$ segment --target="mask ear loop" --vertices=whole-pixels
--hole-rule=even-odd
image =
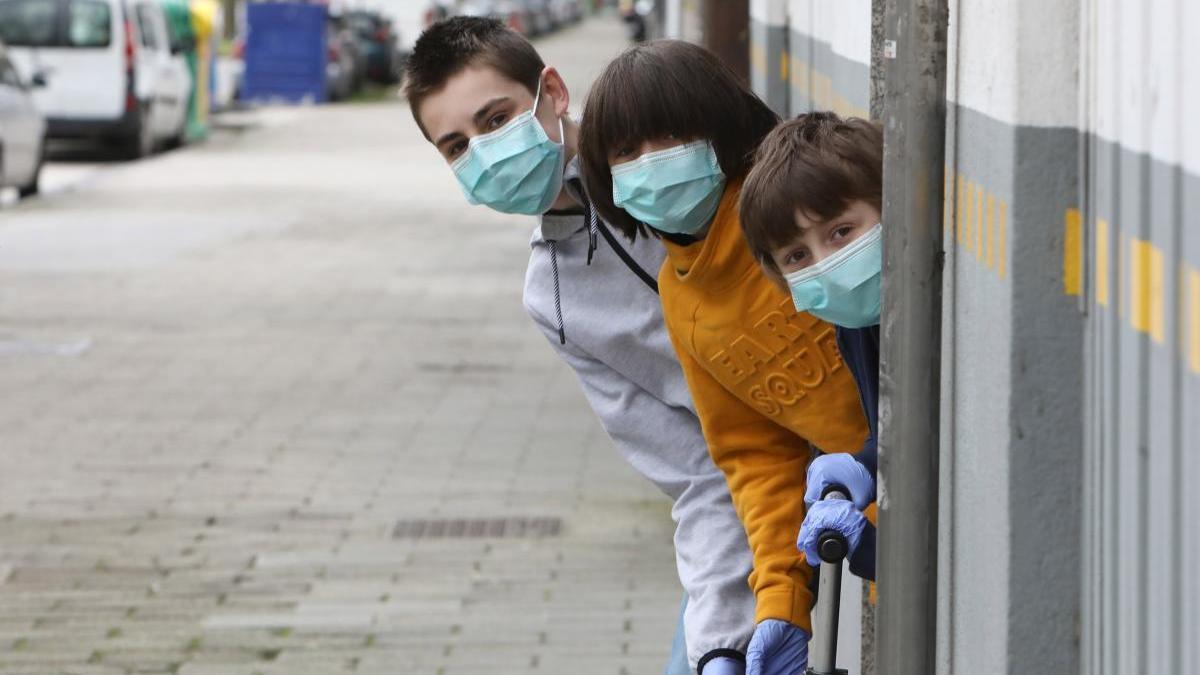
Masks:
[[[535,95],[535,100],[531,109],[532,116],[536,119],[537,111],[540,101],[540,96],[543,84],[541,79],[539,78],[538,86]],[[560,129],[560,140],[556,143],[559,145],[565,146],[565,130],[561,116],[556,116],[558,120]]]

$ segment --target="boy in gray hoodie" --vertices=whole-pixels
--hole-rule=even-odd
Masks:
[[[623,246],[593,211],[581,185],[576,158],[578,127],[567,115],[570,94],[557,70],[547,67],[527,40],[491,19],[461,17],[435,24],[420,37],[408,61],[405,91],[419,128],[448,162],[469,201],[503,212],[541,216],[534,233],[524,292],[524,306],[560,356],[575,370],[587,398],[618,450],[634,468],[674,500],[676,566],[686,594],[683,624],[687,671],[711,675],[741,675],[744,671],[744,651],[754,628],[754,599],[747,581],[752,562],[743,528],[732,505],[724,477],[711,461],[687,387],[664,325],[654,277],[664,258],[664,248],[645,238]]]

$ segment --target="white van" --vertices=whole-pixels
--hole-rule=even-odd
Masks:
[[[438,4],[453,4],[447,0],[436,1],[432,0],[346,0],[342,3],[345,8],[363,8],[377,11],[392,20],[397,36],[397,48],[403,55],[411,52],[413,45],[425,28],[439,16]]]
[[[45,125],[42,116],[38,113],[30,95],[31,83],[24,82],[8,58],[4,44],[0,41],[0,187],[15,186],[20,197],[32,196],[39,191],[39,178],[43,162]]]
[[[186,131],[187,111],[192,81],[183,59],[173,58],[164,12],[157,0],[0,0],[0,39],[9,45],[9,55],[27,79],[46,82],[34,92],[35,102],[46,118],[49,138],[95,138],[119,142],[127,156],[138,157],[152,153],[161,144],[182,142]]]

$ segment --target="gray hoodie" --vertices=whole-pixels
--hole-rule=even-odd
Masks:
[[[588,401],[624,459],[674,501],[675,543],[678,575],[689,599],[683,620],[691,668],[717,649],[744,652],[754,628],[755,601],[747,580],[753,564],[744,530],[734,510],[724,477],[710,459],[690,395],[665,327],[658,295],[621,260],[596,227],[607,227],[584,216],[546,214],[534,233],[524,292],[524,306],[559,355],[575,370]],[[614,238],[650,277],[656,277],[666,253],[662,244],[645,236],[632,243],[610,228]],[[566,167],[567,187],[583,202],[576,161]]]

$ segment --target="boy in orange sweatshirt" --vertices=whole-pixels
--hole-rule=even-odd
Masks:
[[[855,379],[871,434],[856,454],[825,455],[814,460],[808,468],[806,502],[808,508],[797,544],[811,564],[819,564],[816,554],[818,538],[826,529],[840,532],[849,545],[851,571],[862,577],[875,580],[875,528],[861,512],[875,497],[881,294],[882,234],[881,218],[883,134],[877,125],[863,119],[843,119],[831,112],[812,112],[778,126],[760,143],[755,164],[744,184],[740,212],[742,228],[751,251],[770,278],[791,295],[797,311],[807,311],[837,326],[838,348]],[[828,486],[846,487],[851,501],[819,501]]]
[[[586,186],[600,215],[633,238],[649,230],[664,241],[668,253],[658,277],[665,321],[686,376],[713,459],[724,472],[751,545],[755,568],[750,580],[756,594],[758,625],[747,652],[747,675],[801,675],[805,669],[813,598],[807,586],[813,572],[794,545],[804,513],[805,471],[815,452],[855,452],[869,435],[855,383],[837,350],[834,327],[809,314],[797,312],[789,295],[764,275],[743,238],[738,216],[738,199],[755,147],[779,120],[721,61],[700,47],[679,41],[661,41],[630,49],[611,63],[592,88],[581,125],[580,152]]]

